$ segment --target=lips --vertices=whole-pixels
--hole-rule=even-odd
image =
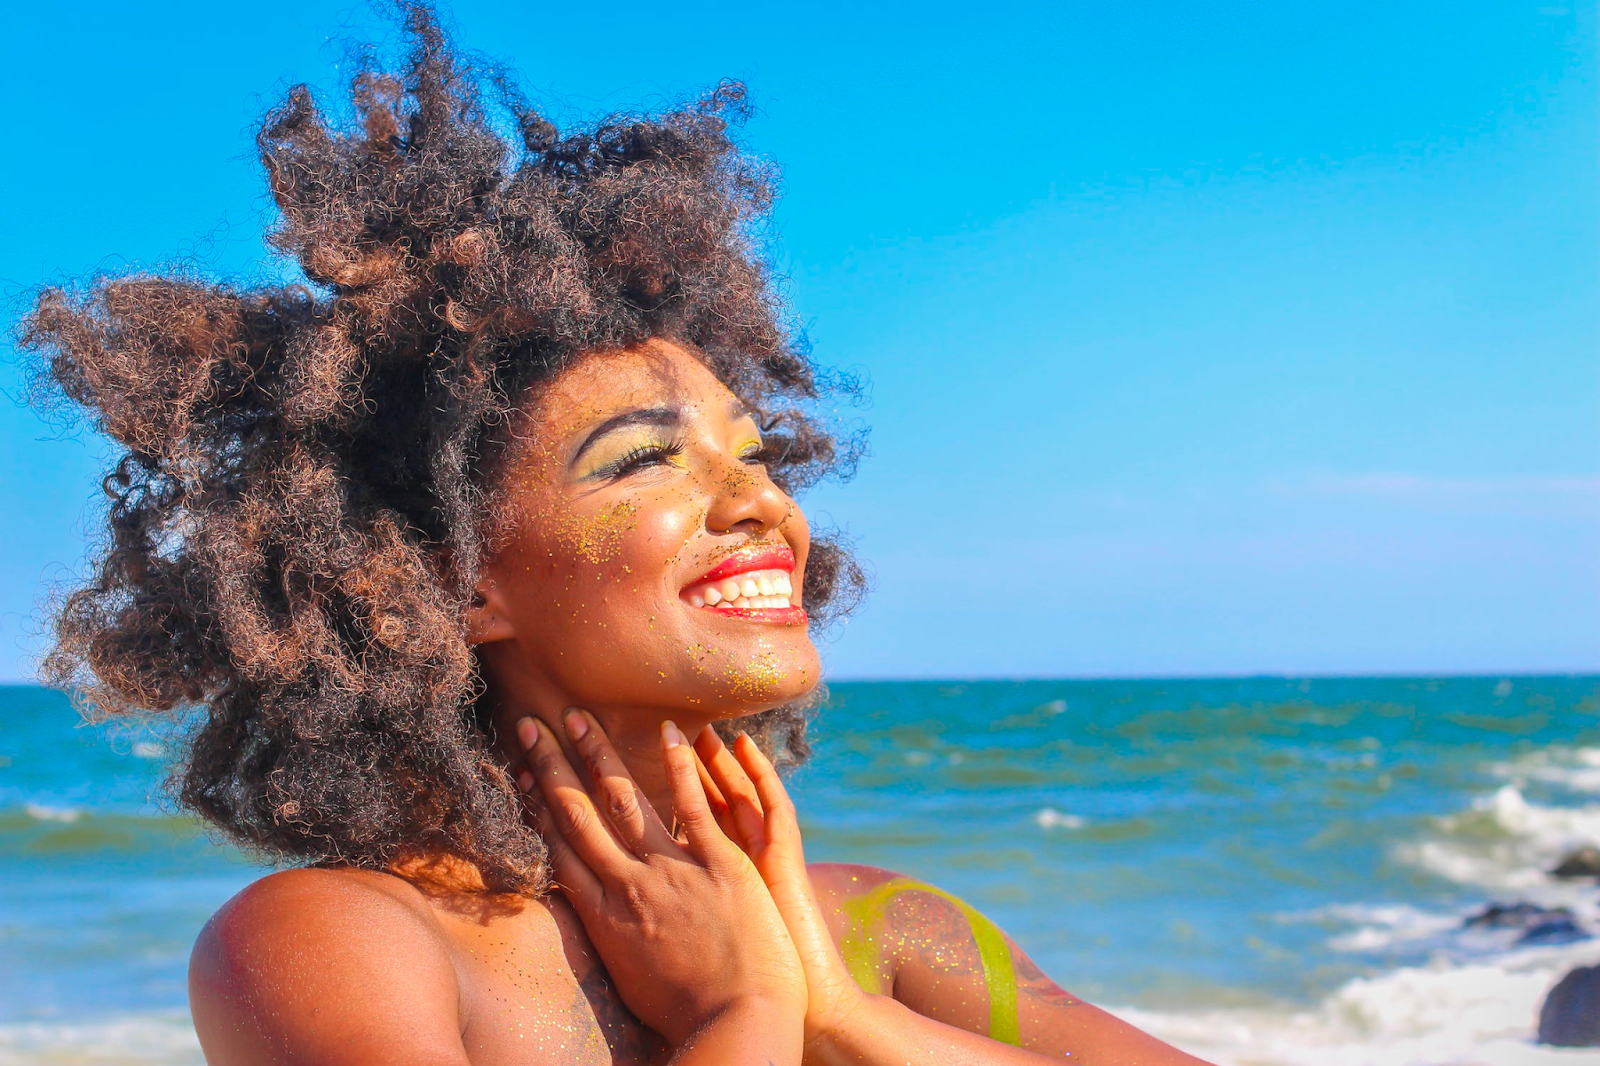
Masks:
[[[682,590],[681,596],[691,607],[745,620],[788,625],[804,624],[808,618],[804,609],[791,604],[794,555],[787,545],[752,545],[736,550],[700,578]]]
[[[792,550],[785,544],[762,544],[749,546],[735,550],[693,584],[698,585],[710,583],[753,570],[774,569],[792,572],[796,561]]]

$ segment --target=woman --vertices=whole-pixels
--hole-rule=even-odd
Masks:
[[[249,849],[300,864],[261,879],[223,907],[200,936],[191,962],[191,1005],[211,1063],[1033,1062],[1069,1054],[1097,1062],[1197,1062],[1063,992],[981,915],[934,888],[875,868],[805,863],[794,813],[773,765],[800,761],[820,673],[808,626],[860,586],[859,572],[838,546],[813,537],[790,495],[853,457],[813,414],[830,389],[785,332],[753,231],[771,204],[773,177],[727,138],[743,92],[730,84],[695,106],[654,118],[616,119],[568,137],[451,51],[426,7],[406,9],[412,56],[399,76],[368,68],[352,80],[353,123],[330,122],[301,87],[269,118],[258,139],[281,218],[271,240],[301,266],[310,284],[235,288],[172,275],[101,280],[84,292],[45,290],[22,329],[51,381],[127,449],[109,479],[109,541],[92,582],[65,602],[47,671],[103,711],[201,709],[177,787],[183,802]],[[485,104],[480,85],[495,84],[500,112]]]

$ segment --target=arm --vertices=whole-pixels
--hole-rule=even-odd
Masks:
[[[191,956],[189,979],[191,1011],[207,1062],[215,1066],[260,1066],[301,1063],[336,1066],[383,1062],[406,1066],[467,1066],[457,1009],[459,992],[449,952],[425,915],[367,879],[380,876],[310,869],[279,872],[251,885],[225,905],[202,931]]]
[[[728,1066],[732,1064],[755,1066],[773,1066],[777,1063],[799,1060],[799,1023],[793,1007],[768,1000],[748,999],[735,1002],[720,1011],[682,1044],[671,1060],[672,1066]],[[793,1031],[793,1040],[783,1036],[788,1031]]]

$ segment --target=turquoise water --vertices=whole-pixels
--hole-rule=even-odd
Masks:
[[[1571,964],[1600,962],[1595,887],[1553,880],[1542,872],[1567,847],[1600,837],[1600,677],[1554,678],[839,683],[813,732],[818,754],[793,782],[811,858],[876,863],[938,883],[987,911],[1068,988],[1219,1061],[1245,1063],[1563,1062],[1577,1054],[1532,1049],[1528,1039],[1542,991]],[[194,933],[219,903],[260,872],[157,803],[167,750],[155,732],[78,727],[63,697],[34,687],[0,688],[0,1062],[198,1062],[184,1012],[184,966]],[[1513,934],[1463,931],[1461,919],[1493,899],[1569,906],[1579,929],[1566,943],[1517,946]]]

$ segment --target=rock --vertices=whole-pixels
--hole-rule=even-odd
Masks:
[[[1549,992],[1540,1010],[1537,1039],[1539,1043],[1559,1047],[1600,1047],[1600,965],[1576,968],[1567,973]]]
[[[1590,938],[1592,934],[1578,925],[1571,917],[1559,917],[1539,922],[1527,928],[1516,941],[1514,946],[1553,945],[1572,943]]]
[[[1564,920],[1570,923],[1574,916],[1568,908],[1547,908],[1526,902],[1508,904],[1491,903],[1483,910],[1463,920],[1463,928],[1498,929],[1513,928],[1530,929],[1546,923]]]
[[[1512,903],[1492,903],[1479,912],[1464,919],[1461,928],[1471,930],[1522,931],[1513,946],[1552,945],[1569,943],[1590,938],[1593,934],[1577,923],[1573,912],[1566,908],[1548,908],[1525,902]]]
[[[1569,853],[1553,868],[1548,871],[1554,877],[1566,879],[1587,878],[1591,877],[1600,878],[1600,847],[1586,845]]]

